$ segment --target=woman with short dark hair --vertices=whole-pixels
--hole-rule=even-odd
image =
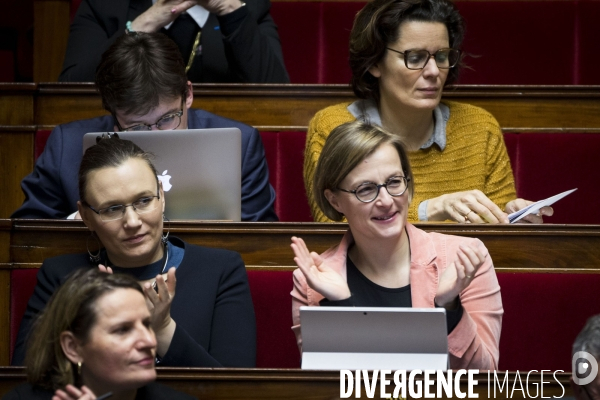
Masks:
[[[85,151],[79,171],[80,200],[78,204],[79,213],[90,232],[87,243],[89,253],[65,255],[45,260],[38,274],[38,281],[20,326],[12,362],[16,366],[23,362],[25,338],[30,331],[33,317],[44,308],[52,294],[72,271],[81,268],[96,268],[133,275],[142,283],[146,297],[152,306],[152,326],[157,338],[157,357],[161,366],[211,367],[254,367],[256,355],[256,331],[253,306],[244,264],[239,254],[232,251],[202,247],[189,244],[163,230],[165,194],[151,161],[151,156],[132,142],[114,137],[102,140]]]
[[[498,122],[485,110],[471,105],[448,101],[440,102],[443,88],[456,81],[462,61],[461,47],[464,31],[462,17],[450,0],[375,0],[369,3],[357,14],[350,37],[350,65],[352,72],[352,87],[359,101],[334,105],[319,111],[310,122],[305,150],[304,169],[305,184],[314,219],[321,222],[330,221],[317,207],[311,186],[316,166],[326,139],[333,128],[346,122],[359,120],[382,126],[402,139],[407,148],[414,173],[415,185],[418,189],[408,215],[410,221],[436,221],[451,220],[470,223],[508,223],[507,213],[516,211],[531,203],[517,198],[510,162]],[[552,215],[552,208],[542,208],[540,215],[528,215],[525,220],[536,223],[543,222],[541,215]]]

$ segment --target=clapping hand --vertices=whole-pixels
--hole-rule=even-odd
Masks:
[[[435,301],[437,305],[450,309],[455,308],[457,298],[462,291],[467,288],[474,278],[478,270],[485,261],[489,254],[484,245],[478,241],[469,245],[460,245],[456,255],[456,259],[447,267],[440,277],[437,291]]]
[[[165,354],[169,347],[175,330],[175,321],[171,318],[170,311],[172,302],[175,296],[176,282],[176,271],[175,267],[171,267],[167,273],[167,279],[164,278],[162,274],[157,275],[155,283],[147,282],[143,284],[143,288],[145,295],[147,305],[151,313],[151,324],[157,338],[157,353],[161,356]],[[112,274],[112,269],[99,263],[98,267],[100,271]]]
[[[294,260],[297,265],[304,275],[309,286],[329,300],[334,301],[343,300],[349,298],[351,294],[347,283],[340,274],[326,265],[323,260],[317,253],[309,251],[304,241],[300,238],[292,237],[292,242],[291,246],[295,255]]]
[[[79,389],[73,385],[68,384],[64,390],[57,389],[51,400],[93,400],[97,398],[90,389],[85,386],[83,386]]]
[[[175,293],[176,284],[175,267],[171,267],[168,271],[166,281],[163,275],[157,275],[156,280],[156,291],[151,282],[146,282],[144,285],[144,290],[146,297],[152,316],[152,327],[157,334],[168,326],[171,321],[170,309]]]
[[[113,271],[111,267],[107,267],[102,264],[98,264],[98,269],[102,272],[108,273],[109,274],[113,274]]]

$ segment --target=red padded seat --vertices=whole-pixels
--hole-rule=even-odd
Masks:
[[[290,293],[293,285],[292,271],[266,271],[248,270],[248,277],[256,315],[257,331],[257,368],[300,368],[300,354],[296,343],[295,336],[291,329],[292,324],[291,303]]]
[[[571,348],[574,340],[588,318],[600,312],[600,274],[516,273],[499,273],[498,278],[501,289],[504,312],[500,345],[499,370],[558,370],[571,371]]]
[[[319,73],[320,65],[318,48],[321,41],[321,29],[320,24],[321,4],[317,2],[272,2],[271,7],[271,16],[277,25],[285,63],[291,83],[319,83]]]
[[[37,130],[35,134],[34,147],[34,159],[37,160],[37,158],[41,155],[43,151],[47,141],[51,133],[51,130]]]
[[[38,269],[16,269],[11,271],[10,286],[10,359],[12,359],[13,350],[15,345],[19,327],[29,299],[33,293],[36,283],[36,278]]]
[[[528,85],[549,84],[571,84],[573,75],[573,60],[575,31],[575,1],[544,1],[542,10],[541,3],[533,1],[460,1],[456,3],[466,22],[466,30],[463,48],[466,52],[477,55],[477,58],[469,57],[465,60],[474,70],[462,69],[460,83],[471,84],[524,84]]]
[[[15,82],[15,55],[14,51],[0,49],[0,82]]]
[[[276,132],[267,131],[260,134],[265,148],[266,157],[269,168],[270,182],[276,193],[275,210],[281,222],[313,222],[304,186],[303,175],[303,162],[306,137],[306,132],[294,132],[290,131]]]
[[[576,1],[575,4],[578,10],[578,17],[576,21],[576,27],[578,34],[578,39],[575,45],[575,56],[573,62],[577,62],[577,68],[578,74],[572,84],[585,85],[596,85],[600,84],[600,75],[598,72],[600,65],[600,53],[598,50],[598,44],[597,35],[600,31],[598,27],[598,17],[600,14],[600,2],[596,1]]]
[[[540,200],[561,192],[574,188],[579,189],[565,198],[554,204],[555,215],[544,220],[550,223],[588,224],[600,224],[600,211],[593,200],[598,198],[599,188],[595,175],[600,169],[600,159],[597,154],[600,147],[600,134],[574,133],[535,133],[519,134],[517,158],[511,162],[515,168],[515,177],[517,184],[517,192],[519,196],[531,200]]]

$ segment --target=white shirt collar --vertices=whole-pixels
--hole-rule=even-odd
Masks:
[[[198,25],[201,29],[204,26],[210,14],[208,10],[199,5],[196,5],[187,10],[187,12]],[[166,25],[164,29],[169,29],[172,24],[171,22],[170,24]],[[155,4],[157,0],[153,0],[153,4]]]
[[[438,145],[443,152],[446,146],[446,125],[450,115],[450,110],[445,104],[439,103],[437,107],[433,110],[434,122],[434,130],[431,137],[421,147],[421,149],[426,149],[432,146],[434,143]],[[368,123],[382,126],[381,119],[377,105],[374,100],[363,100],[359,99],[351,104],[347,107],[348,111],[356,118]]]

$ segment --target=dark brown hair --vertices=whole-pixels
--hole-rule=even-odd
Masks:
[[[331,205],[325,196],[325,189],[336,191],[341,183],[351,171],[367,157],[374,153],[380,146],[389,144],[395,147],[398,153],[404,175],[407,179],[409,201],[413,194],[413,175],[405,148],[399,137],[390,133],[378,125],[371,125],[356,119],[356,121],[346,123],[334,128],[328,137],[323,148],[316,167],[313,182],[313,191],[317,205],[329,219],[341,222],[344,216]]]
[[[31,334],[28,340],[25,361],[28,381],[34,384],[50,390],[62,389],[68,384],[74,384],[76,379],[73,366],[64,353],[60,341],[61,332],[70,331],[79,340],[85,343],[89,338],[89,334],[97,319],[96,303],[101,297],[118,289],[132,289],[137,291],[143,296],[143,291],[139,283],[131,276],[119,274],[110,274],[101,272],[96,268],[82,268],[75,271],[52,296],[45,308],[38,316],[31,328]]]
[[[368,3],[356,16],[350,36],[349,62],[352,73],[352,78],[351,82],[354,93],[361,99],[372,99],[379,102],[379,81],[368,70],[380,61],[383,57],[389,44],[399,39],[399,26],[405,21],[439,22],[444,24],[448,31],[450,47],[460,50],[464,34],[464,22],[459,12],[450,0],[374,0]],[[454,67],[450,69],[446,81],[446,85],[454,83],[458,78],[461,62]]]
[[[185,96],[188,89],[184,62],[178,47],[172,40],[162,33],[151,33],[136,32],[120,36],[114,43],[102,56],[100,63],[97,68],[95,82],[102,98],[103,107],[114,116],[116,109],[125,114],[144,115],[157,107],[162,100],[170,100]]]
[[[110,167],[119,167],[128,160],[132,158],[138,158],[146,162],[156,177],[157,172],[152,162],[153,154],[142,150],[141,148],[131,141],[112,137],[112,138],[100,140],[97,144],[88,148],[84,154],[80,166],[78,176],[79,193],[80,199],[84,204],[87,204],[85,195],[88,183],[88,177],[90,172],[100,169]]]

